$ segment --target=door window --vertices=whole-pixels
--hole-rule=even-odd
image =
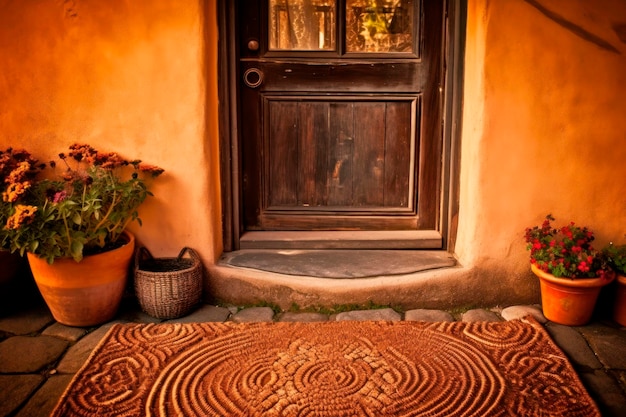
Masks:
[[[378,53],[395,52],[413,52],[413,38],[412,34],[413,22],[413,2],[409,0],[348,0],[346,4],[346,52],[374,52]]]
[[[270,0],[268,5],[269,9],[269,51],[336,51],[338,45],[335,39],[345,39],[345,51],[349,53],[414,53],[414,5],[412,0],[346,0],[345,5],[345,25],[336,25],[337,1],[325,0]]]
[[[294,50],[298,51],[335,50],[335,45],[336,23],[335,25],[336,8],[335,1],[323,0],[270,0],[269,4],[270,28],[270,50]]]

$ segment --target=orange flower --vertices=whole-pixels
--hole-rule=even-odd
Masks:
[[[31,168],[31,164],[27,161],[19,162],[16,168],[12,170],[5,180],[5,182],[10,183],[14,183],[23,180]]]
[[[6,191],[2,195],[3,201],[11,203],[16,202],[22,194],[24,194],[29,187],[30,189],[31,183],[27,181],[25,182],[16,182],[12,183],[8,186]]]
[[[90,164],[92,159],[96,152],[94,148],[88,145],[75,143],[68,148],[70,149],[69,156],[73,158],[79,162],[83,160],[89,160]]]
[[[164,172],[164,169],[154,165],[144,164],[139,164],[138,168],[141,172],[150,173],[153,177],[157,177],[158,176]]]
[[[15,209],[15,213],[7,219],[6,229],[18,229],[24,224],[29,224],[34,218],[35,212],[37,211],[37,207],[28,205],[16,205]]]
[[[113,152],[107,153],[98,152],[95,159],[95,165],[100,165],[103,169],[111,170],[129,164],[125,159],[121,158],[118,154]]]

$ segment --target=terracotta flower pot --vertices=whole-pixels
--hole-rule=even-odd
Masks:
[[[553,322],[565,325],[574,326],[584,325],[589,322],[593,313],[601,288],[611,282],[614,278],[614,275],[607,278],[586,278],[582,279],[558,278],[541,270],[533,264],[531,264],[531,269],[535,275],[539,276],[541,293],[543,314],[546,318]]]
[[[131,233],[125,232],[128,241],[125,245],[110,251],[94,255],[85,256],[81,262],[77,262],[70,258],[64,258],[56,259],[53,264],[48,264],[46,260],[29,253],[27,255],[35,281],[54,318],[60,323],[70,326],[87,327],[107,322],[115,316],[121,301],[126,284],[130,264],[134,254],[135,238]]]
[[[618,275],[617,280],[617,288],[615,301],[613,313],[613,320],[622,326],[626,326],[626,276]]]

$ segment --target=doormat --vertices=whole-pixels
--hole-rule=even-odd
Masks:
[[[428,270],[455,266],[456,261],[448,252],[442,251],[396,250],[353,250],[343,249],[341,250],[243,250],[225,253],[219,262],[230,266],[250,268],[283,274],[299,276],[309,276],[323,278],[359,278],[408,274]]]
[[[441,323],[406,322],[249,323],[139,324],[117,324],[112,327],[71,382],[56,407],[53,416],[352,416],[557,416],[600,416],[599,411],[561,350],[552,341],[540,324],[528,318],[509,322]]]

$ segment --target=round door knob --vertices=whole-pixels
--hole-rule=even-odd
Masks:
[[[258,50],[260,46],[258,41],[256,39],[252,39],[248,41],[247,46],[250,51],[256,51]]]
[[[243,76],[243,80],[246,86],[253,88],[259,87],[263,81],[263,72],[257,68],[251,68],[246,70]]]

